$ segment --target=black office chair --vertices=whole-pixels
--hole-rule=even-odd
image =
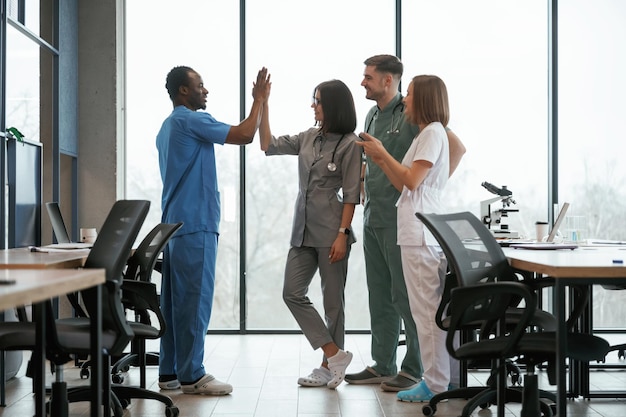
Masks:
[[[99,235],[85,262],[84,268],[104,268],[107,277],[101,293],[103,362],[108,370],[110,366],[110,355],[121,355],[134,335],[125,315],[121,300],[122,273],[133,244],[147,214],[150,205],[149,201],[121,200],[114,204],[102,227]],[[66,382],[62,380],[64,364],[73,360],[73,354],[90,354],[90,319],[79,320],[54,319],[52,303],[47,302],[48,332],[47,357],[54,365],[56,378],[52,385],[52,393],[49,405],[51,415],[67,415],[69,398],[86,400],[90,398],[90,387],[77,387],[67,390]],[[0,323],[0,350],[33,350],[35,342],[35,327],[33,322]],[[124,413],[121,404],[112,387],[108,375],[103,380],[103,404],[110,405],[117,417]],[[88,315],[93,316],[97,303],[97,292],[94,288],[81,291],[80,295]],[[178,409],[172,405],[166,409],[166,416],[178,416]]]
[[[122,300],[124,307],[135,312],[135,322],[130,323],[135,335],[131,345],[131,352],[116,360],[111,370],[113,383],[121,383],[125,380],[121,373],[129,370],[132,365],[140,368],[140,384],[141,388],[146,388],[146,365],[158,365],[158,352],[146,352],[146,340],[152,340],[160,338],[165,331],[165,323],[159,307],[159,298],[155,284],[151,282],[153,271],[161,253],[173,235],[182,227],[183,222],[173,224],[161,223],[154,227],[142,241],[128,261],[122,286]],[[157,327],[151,324],[151,312],[159,322]]]
[[[618,359],[623,360],[626,356],[626,343],[621,343],[619,344],[611,345],[609,350],[607,354],[610,352],[617,351]],[[606,290],[615,291],[626,290],[626,284],[620,284],[608,285],[601,285]],[[605,362],[605,360],[602,361]]]
[[[141,388],[146,388],[145,365],[158,365],[158,352],[145,352],[145,340],[150,339],[159,339],[165,330],[165,324],[159,306],[159,298],[155,285],[151,283],[152,274],[159,260],[160,255],[171,238],[183,223],[173,224],[161,223],[157,225],[146,235],[127,262],[122,289],[122,301],[126,310],[133,310],[135,314],[135,322],[131,322],[135,336],[131,344],[131,352],[115,359],[111,372],[113,382],[120,384],[125,380],[121,373],[126,372],[133,366],[140,366],[140,384]],[[81,378],[89,378],[90,361],[85,361],[80,364],[81,368],[80,374]],[[159,324],[156,328],[151,323],[151,313],[155,316]]]
[[[138,320],[128,322],[133,334],[131,354],[117,353],[109,358],[117,358],[116,365],[111,368],[111,372],[114,376],[118,376],[119,369],[136,361],[140,369],[140,387],[121,385],[123,378],[114,378],[111,389],[122,410],[128,406],[133,398],[138,399],[150,399],[157,400],[165,404],[167,417],[178,415],[178,411],[170,397],[161,393],[146,389],[145,360],[145,339],[157,339],[165,332],[165,323],[160,310],[158,297],[155,284],[149,281],[154,264],[167,243],[176,231],[181,227],[183,223],[171,224],[162,223],[154,227],[143,240],[127,261],[121,285],[121,302],[124,309],[130,309],[135,311]],[[84,401],[88,399],[89,391],[82,389],[73,389],[68,393],[68,402]],[[86,319],[80,318],[61,319],[62,322],[76,326]],[[84,363],[81,369],[81,378],[89,375],[89,361]],[[155,315],[159,323],[158,327],[153,326],[150,321],[150,313]],[[119,358],[125,362],[118,364]]]
[[[466,225],[450,229],[449,233],[444,228],[447,223],[437,220],[431,222],[422,220],[432,231],[436,238],[446,239],[449,241],[471,239],[475,246],[486,245],[485,253],[476,250],[468,253],[475,257],[467,260],[480,273],[474,273],[468,276],[461,270],[461,277],[456,274],[453,263],[449,263],[442,299],[435,319],[438,326],[447,331],[451,292],[455,287],[469,285],[484,279],[493,280],[504,280],[513,282],[524,279],[511,269],[505,256],[497,242],[488,231],[484,237],[485,242],[479,242],[478,233],[473,227],[478,227],[480,232],[486,230],[482,224]],[[465,386],[436,395],[423,409],[424,415],[434,414],[438,402],[453,398],[469,399],[463,410],[462,416],[469,416],[477,407],[486,408],[495,403],[497,391],[496,379],[498,368],[493,360],[482,360],[477,357],[462,363],[463,372],[470,368],[491,369],[492,373],[484,386]],[[522,392],[519,386],[521,370],[515,362],[507,358],[502,363],[504,374],[511,376],[511,386],[506,388],[506,402],[522,402]],[[556,330],[556,320],[553,315],[538,309],[531,320],[535,329]],[[509,325],[515,325],[523,311],[517,308],[517,301],[507,308],[506,321]],[[481,329],[470,325],[460,334],[465,342],[479,337]],[[528,282],[534,293],[547,285],[552,285],[552,281],[546,280],[540,282],[532,280]],[[541,391],[542,397],[555,400],[554,394]],[[467,214],[462,213],[461,218]]]
[[[469,416],[477,406],[488,407],[491,403],[503,407],[503,402],[519,402],[523,403],[524,416],[544,414],[550,416],[555,397],[551,392],[537,390],[537,376],[534,372],[537,365],[548,361],[548,373],[550,380],[554,381],[552,362],[555,355],[555,317],[537,308],[538,291],[546,285],[552,285],[552,280],[526,280],[516,274],[494,237],[476,216],[468,212],[441,215],[417,213],[417,216],[433,234],[441,246],[454,277],[448,279],[447,285],[450,297],[448,306],[444,297],[439,314],[444,317],[439,319],[438,324],[449,332],[447,337],[452,338],[455,331],[469,332],[475,336],[464,340],[460,351],[455,351],[450,343],[448,347],[452,356],[462,360],[492,360],[497,366],[492,367],[492,378],[486,387],[466,387],[436,395],[422,408],[425,415],[435,414],[437,403],[446,398],[470,398],[463,410],[462,416]],[[507,302],[497,318],[502,333],[510,337],[520,332],[520,326],[531,332],[524,332],[520,340],[515,341],[515,348],[510,351],[489,348],[497,343],[488,344],[486,340],[499,337],[493,320],[480,319],[452,322],[454,315],[458,313],[452,294],[462,288],[485,285],[492,282],[501,283],[512,283],[523,286],[532,298],[514,293],[508,297],[503,297]],[[603,339],[572,332],[571,337],[591,347],[588,351],[580,352],[573,348],[568,352],[569,356],[582,361],[596,360],[607,344]],[[506,359],[514,359],[526,365],[526,374],[523,388],[504,386]],[[586,291],[582,290],[577,293],[577,300],[568,320],[570,328],[581,315],[588,296]],[[449,316],[445,318],[442,308]]]

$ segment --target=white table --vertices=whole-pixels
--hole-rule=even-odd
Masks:
[[[555,279],[554,294],[554,313],[558,321],[557,334],[557,362],[556,366],[557,376],[557,416],[566,416],[566,361],[565,348],[567,344],[566,314],[565,309],[566,288],[570,285],[596,285],[616,283],[626,283],[626,248],[620,247],[611,247],[591,246],[589,247],[580,247],[574,250],[536,250],[503,248],[511,266],[517,269],[551,277]],[[621,260],[622,264],[614,262]]]

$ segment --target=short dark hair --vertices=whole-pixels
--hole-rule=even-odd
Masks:
[[[344,134],[354,132],[357,124],[356,110],[352,94],[346,84],[339,80],[331,80],[320,83],[313,92],[319,91],[324,117],[320,129],[324,132]]]
[[[394,55],[382,54],[373,56],[365,60],[364,63],[367,66],[374,66],[377,72],[385,72],[397,75],[399,79],[403,73],[403,65],[400,59]]]
[[[166,78],[166,82],[165,86],[168,92],[170,99],[173,100],[177,97],[180,87],[188,85],[189,76],[189,72],[195,72],[193,69],[187,66],[177,66],[171,69]]]

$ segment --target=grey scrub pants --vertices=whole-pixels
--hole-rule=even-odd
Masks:
[[[373,368],[382,375],[393,375],[397,374],[396,354],[401,328],[403,321],[406,335],[406,353],[401,365],[401,370],[417,378],[421,378],[423,373],[416,327],[410,308],[405,281],[403,276],[401,254],[400,248],[397,244],[397,228],[376,228],[364,226],[363,245],[369,294],[369,305],[371,320],[371,331],[372,335],[371,350],[372,358],[375,362]]]
[[[342,350],[344,346],[345,326],[345,317],[344,310],[345,302],[344,291],[346,280],[350,247],[343,260],[331,264],[328,259],[330,248],[298,247],[291,247],[288,254],[284,279],[283,294],[283,299],[299,325],[305,336],[314,350],[328,343],[333,342]],[[318,268],[321,279],[321,285],[326,323],[322,319],[307,295],[309,286]]]

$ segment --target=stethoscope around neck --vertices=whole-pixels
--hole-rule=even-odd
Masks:
[[[327,165],[327,169],[331,172],[335,172],[337,168],[337,166],[334,161],[336,152],[339,145],[345,136],[345,134],[343,134],[337,142],[332,153],[331,160]],[[320,135],[315,138],[320,137],[320,158],[321,160],[322,144],[323,146],[322,139],[323,135]],[[317,157],[315,161],[314,159],[314,163],[317,162]]]
[[[396,114],[399,108],[401,113],[403,113],[405,106],[403,100],[405,98],[401,97],[399,102],[393,107],[391,114],[391,120],[389,128],[386,132],[388,134],[399,134],[399,125],[401,118],[400,116],[396,118]],[[377,117],[379,113],[379,109],[377,108],[374,114],[367,125],[366,129],[366,133],[370,133],[370,129],[371,125]],[[396,121],[396,125],[394,129],[394,121]]]

